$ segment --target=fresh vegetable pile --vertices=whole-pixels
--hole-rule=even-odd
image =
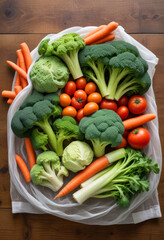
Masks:
[[[40,56],[30,69],[29,75],[33,86],[33,90],[30,96],[26,98],[14,115],[11,122],[12,131],[18,137],[24,139],[30,170],[20,155],[16,153],[15,158],[26,182],[46,187],[57,193],[55,199],[66,195],[81,185],[81,189],[73,193],[73,198],[80,204],[90,198],[108,198],[113,197],[120,206],[124,208],[129,207],[131,198],[142,192],[149,190],[149,173],[159,174],[159,167],[157,163],[152,161],[150,157],[143,153],[143,149],[148,145],[151,139],[151,135],[144,124],[153,120],[156,116],[152,113],[147,113],[147,102],[144,95],[152,84],[148,71],[148,64],[141,56],[137,48],[133,45],[122,40],[115,40],[115,31],[119,25],[115,21],[106,25],[102,25],[83,38],[76,33],[69,33],[50,43],[50,39],[43,40],[38,47],[38,52]],[[17,51],[18,60],[16,64],[8,60],[7,63],[17,71],[16,79],[13,91],[4,90],[1,95],[8,98],[7,102],[11,104],[16,96],[28,85],[27,73],[32,62],[30,51],[26,43],[21,43],[21,49]],[[62,189],[62,187],[70,172],[74,172],[74,176]]]

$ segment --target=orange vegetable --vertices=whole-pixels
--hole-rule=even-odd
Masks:
[[[12,68],[20,74],[23,78],[27,79],[27,73],[17,65],[11,61],[6,61]]]
[[[123,137],[122,143],[119,145],[113,148],[115,149],[126,148],[127,144],[127,140]]]
[[[87,83],[85,87],[85,91],[88,95],[96,91],[96,87],[97,88],[95,83],[91,82]]]
[[[25,138],[25,145],[27,154],[30,167],[31,170],[32,168],[36,163],[36,159],[34,150],[31,142],[30,138]]]
[[[30,182],[31,180],[30,172],[29,171],[23,159],[17,154],[15,154],[15,157],[17,164],[19,167],[26,181],[26,182]]]
[[[98,104],[94,102],[91,102],[87,103],[84,107],[84,108],[83,112],[85,116],[89,115],[97,111],[99,108]]]
[[[13,101],[13,99],[9,98],[7,102],[9,104],[11,104]]]
[[[91,45],[99,44],[103,43],[114,40],[115,39],[115,35],[112,33],[110,33],[110,34],[101,39],[97,41],[92,43]]]
[[[22,92],[22,86],[18,86],[20,85],[14,87],[14,92],[15,90],[16,96],[21,90]]]
[[[97,32],[104,28],[106,25],[101,25],[87,35],[84,39],[85,39]]]
[[[60,104],[62,107],[66,107],[69,106],[71,102],[71,98],[68,94],[64,93],[60,95]]]
[[[16,51],[18,59],[19,59],[19,66],[26,72],[27,72],[26,69],[26,67],[24,57],[21,49],[20,49]]]
[[[18,72],[17,73],[17,74],[15,82],[15,86],[20,86],[21,85],[20,76]],[[17,59],[17,66],[21,66],[19,64],[19,59]]]
[[[16,95],[17,94],[13,91],[3,90],[1,94],[2,94],[3,97],[8,98],[14,99]]]
[[[28,70],[30,66],[32,63],[32,59],[30,51],[28,46],[25,42],[21,44],[20,44],[23,54],[24,57],[27,70]]]
[[[62,112],[63,117],[64,116],[68,116],[75,117],[77,114],[77,110],[72,106],[68,106],[64,108]]]
[[[156,115],[152,113],[147,113],[149,114],[144,114],[136,117],[125,120],[123,122],[125,130],[133,129],[142,125],[154,119],[155,119]]]
[[[90,102],[94,102],[98,104],[102,101],[102,97],[100,93],[96,92],[95,92],[93,93],[92,93],[88,96],[87,101]]]

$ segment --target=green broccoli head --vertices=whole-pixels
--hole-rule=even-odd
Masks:
[[[57,191],[62,187],[63,183],[63,175],[66,176],[68,176],[68,172],[66,168],[60,164],[60,160],[56,153],[52,151],[46,151],[38,155],[37,159],[37,163],[32,168],[30,173],[32,181],[34,184],[44,186],[49,188],[53,190],[53,191]]]
[[[31,142],[35,150],[37,150],[41,149],[45,151],[47,150],[47,147],[46,147],[48,144],[48,135],[40,131],[36,128],[32,131],[30,138],[31,140]]]
[[[79,64],[78,55],[79,50],[84,48],[85,47],[85,43],[84,40],[79,34],[75,33],[71,33],[63,35],[61,38],[60,38],[55,41],[51,44],[49,44],[44,40],[43,39],[44,42],[40,44],[39,51],[42,55],[49,56],[55,55],[62,59],[66,64],[70,71],[74,79],[76,79],[82,76],[83,76],[81,69]]]
[[[133,45],[129,43],[122,40],[117,40],[113,41],[109,44],[112,45],[117,51],[117,55],[118,55],[124,52],[128,52],[133,53],[136,57],[140,56],[138,49]]]
[[[79,126],[79,130],[85,135],[85,139],[89,140],[92,142],[94,151],[96,157],[99,157],[105,154],[105,147],[110,144],[111,144],[112,147],[115,147],[122,143],[122,136],[124,132],[124,126],[121,119],[118,114],[111,110],[103,109],[99,110],[91,115],[85,117],[80,121]]]
[[[35,62],[31,70],[30,75],[31,80],[34,87],[38,92],[49,93],[58,91],[58,89],[63,88],[66,84],[69,78],[69,72],[67,67],[66,66],[58,57],[54,56],[42,56]]]
[[[59,119],[59,117],[53,124],[53,128],[55,132],[57,140],[58,151],[58,155],[61,156],[62,156],[63,152],[63,144],[64,140],[68,140],[72,139],[72,138],[81,140],[83,139],[83,135],[80,132],[76,122],[75,119],[69,116],[65,116]]]

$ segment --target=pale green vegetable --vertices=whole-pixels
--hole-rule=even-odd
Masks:
[[[94,156],[93,152],[91,148],[86,142],[78,141],[73,141],[65,148],[63,153],[62,160],[63,165],[69,170],[73,172],[77,172],[81,170],[82,170],[93,161],[93,156]]]

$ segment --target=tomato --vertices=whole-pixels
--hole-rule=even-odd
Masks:
[[[144,113],[147,107],[147,102],[145,98],[139,95],[136,95],[132,96],[129,100],[128,107],[130,112],[134,114],[140,114]]]
[[[128,137],[129,133],[128,129],[127,131],[126,129],[123,134],[123,137],[126,138]]]
[[[84,111],[84,115],[89,115],[97,111],[99,108],[98,104],[94,102],[90,102],[88,103],[84,106],[84,110],[82,111]]]
[[[112,110],[116,112],[117,110],[117,103],[115,101],[111,100],[103,99],[100,105],[100,108],[103,109],[107,109]]]
[[[63,117],[64,116],[69,116],[74,117],[78,114],[77,113],[76,109],[72,106],[68,106],[64,108],[62,112]]]
[[[128,136],[128,142],[131,147],[137,149],[142,149],[148,145],[150,140],[150,134],[148,130],[142,127],[138,127],[140,128],[137,128],[131,131]]]
[[[92,82],[88,82],[90,83],[87,83],[85,87],[85,91],[88,95],[96,91],[96,84]]]
[[[76,117],[79,122],[81,121],[81,120],[84,116],[84,109],[82,107],[79,111],[78,109],[77,116]]]
[[[71,101],[71,105],[77,109],[78,109],[82,108],[85,104],[87,99],[87,95],[85,91],[81,90],[77,90],[76,92],[75,90],[74,96]]]
[[[117,110],[116,112],[120,117],[123,121],[124,120],[129,116],[129,111],[127,107],[125,106],[120,106]]]
[[[82,77],[76,80],[76,85],[77,89],[85,89],[85,87],[87,83],[86,79]]]
[[[126,148],[127,144],[127,140],[123,137],[122,143],[119,145],[113,148],[115,149]]]
[[[127,106],[128,104],[128,97],[124,95],[125,96],[123,96],[119,99],[118,104],[120,106]]]
[[[89,95],[87,99],[88,102],[94,102],[99,104],[102,100],[102,97],[100,93],[96,92],[89,94]]]
[[[73,95],[76,90],[76,85],[74,81],[70,81],[66,83],[68,84],[65,85],[65,90],[64,88],[65,93],[66,93],[71,96],[72,95]]]
[[[69,95],[65,93],[64,93],[60,95],[60,105],[63,107],[69,106],[71,102],[71,99]]]

